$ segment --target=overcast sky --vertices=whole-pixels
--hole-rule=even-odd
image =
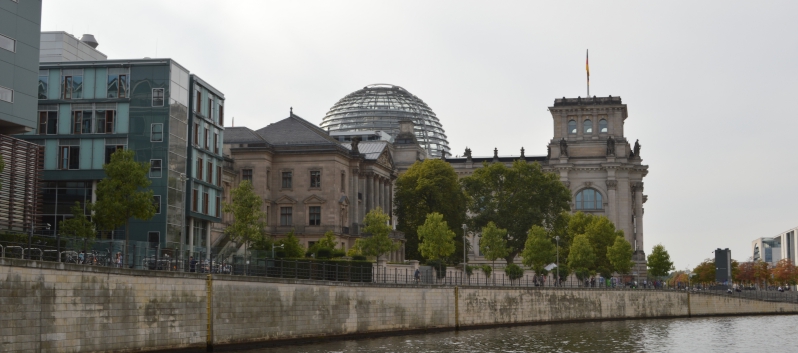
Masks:
[[[402,86],[425,101],[436,113],[446,131],[453,154],[461,154],[467,145],[478,155],[491,155],[494,147],[503,155],[518,154],[523,145],[527,155],[544,155],[552,132],[552,119],[547,109],[556,97],[585,96],[585,49],[590,49],[591,95],[620,95],[628,107],[626,138],[641,141],[643,162],[651,167],[645,182],[645,251],[660,242],[668,249],[678,269],[697,265],[718,247],[731,249],[734,259],[748,260],[754,238],[774,235],[798,225],[798,159],[794,153],[798,139],[798,19],[798,2],[640,2],[402,1],[178,1],[44,0],[42,31],[63,30],[80,37],[84,32],[96,35],[100,50],[112,59],[171,57],[226,94],[226,116],[235,118],[235,125],[258,128],[286,117],[291,106],[302,117],[317,124],[338,99],[371,83],[389,83]]]

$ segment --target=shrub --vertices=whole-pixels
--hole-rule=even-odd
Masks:
[[[505,268],[505,272],[511,281],[513,281],[520,278],[524,276],[524,270],[519,266],[515,264],[510,264],[506,267]]]
[[[327,259],[331,257],[332,252],[330,249],[326,248],[319,248],[316,253],[316,258],[321,259]]]
[[[466,276],[471,276],[473,273],[474,267],[472,266],[466,265],[465,268],[465,273],[468,275]]]
[[[352,255],[352,260],[355,261],[366,261],[367,259],[367,257],[363,255],[354,255],[353,257]]]
[[[346,256],[346,252],[340,249],[333,249],[331,252],[331,258],[338,258]]]

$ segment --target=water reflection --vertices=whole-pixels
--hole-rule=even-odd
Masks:
[[[474,330],[328,342],[314,344],[279,347],[248,351],[250,353],[310,353],[333,352],[349,353],[356,352],[394,353],[405,352],[492,352],[500,353],[543,352],[719,352],[729,353],[778,350],[789,351],[798,345],[798,315],[785,316],[766,316],[620,321],[528,326]]]

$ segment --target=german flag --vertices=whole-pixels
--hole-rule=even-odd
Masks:
[[[586,51],[586,64],[587,80],[589,86],[589,78],[590,74],[589,67],[589,51],[590,50]]]

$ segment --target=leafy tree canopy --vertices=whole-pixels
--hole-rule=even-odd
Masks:
[[[450,230],[443,218],[442,214],[435,212],[428,215],[424,224],[420,226],[417,232],[420,241],[419,250],[424,257],[431,260],[443,259],[455,252],[454,238],[456,234]]]
[[[438,159],[428,159],[421,162],[416,162],[396,180],[394,203],[397,220],[397,230],[404,232],[406,236],[405,252],[408,259],[425,260],[419,250],[419,239],[417,233],[418,228],[426,222],[427,215],[434,212],[441,214],[451,230],[456,234],[454,258],[462,258],[462,252],[463,230],[459,227],[465,221],[466,205],[466,199],[459,182],[458,177],[450,164]]]
[[[538,163],[528,163],[524,161],[515,161],[510,168],[500,163],[485,164],[470,176],[462,179],[461,181],[467,196],[468,210],[473,215],[472,222],[474,228],[482,228],[492,221],[499,227],[507,230],[506,242],[510,250],[507,256],[508,263],[523,250],[527,239],[527,232],[534,224],[550,229],[563,211],[571,210],[568,203],[571,199],[570,192],[559,179],[559,175],[544,172]]]
[[[556,251],[556,245],[548,235],[545,229],[536,225],[529,230],[526,243],[522,254],[523,264],[533,269],[537,275],[546,275],[545,267],[555,261]]]
[[[264,214],[261,210],[262,200],[254,191],[254,189],[250,181],[244,180],[235,188],[231,190],[232,202],[223,204],[223,212],[232,214],[233,218],[233,222],[226,227],[225,233],[233,240],[244,244],[248,246],[264,237],[266,224]]]
[[[582,234],[576,236],[572,244],[568,258],[568,267],[575,272],[575,273],[580,280],[584,280],[590,273],[590,269],[596,261],[596,257],[587,235]]]
[[[633,251],[630,243],[621,236],[617,236],[613,245],[607,249],[607,258],[615,271],[621,274],[628,274],[634,264],[632,260]]]
[[[487,260],[495,262],[496,259],[508,257],[509,251],[506,241],[507,230],[505,229],[498,228],[494,222],[489,222],[486,226],[482,228],[482,236],[480,240],[480,250],[481,252]]]
[[[691,280],[698,283],[710,283],[715,282],[716,270],[714,260],[710,259],[706,259],[692,270],[693,274]]]
[[[675,270],[669,254],[663,245],[659,244],[654,246],[651,253],[647,257],[648,274],[654,277],[663,277],[668,275],[670,271]]]
[[[148,179],[149,164],[135,161],[135,152],[131,150],[119,150],[112,153],[110,163],[102,165],[107,176],[97,184],[97,201],[92,208],[94,212],[94,220],[101,229],[112,230],[121,226],[125,225],[125,242],[124,259],[128,262],[129,234],[130,236],[129,222],[131,218],[143,220],[150,220],[155,214],[156,209],[153,200],[153,193],[152,189],[146,190],[152,182]]]
[[[60,221],[59,226],[60,233],[65,236],[69,236],[84,240],[84,244],[89,245],[93,243],[96,236],[95,224],[86,217],[82,206],[77,200],[70,210],[74,217]]]
[[[388,252],[393,251],[398,249],[400,245],[389,238],[391,228],[388,224],[389,217],[379,206],[368,212],[364,219],[365,226],[363,231],[372,235],[364,239],[362,243],[362,255],[378,257]]]
[[[294,234],[294,229],[287,233],[286,237],[278,241],[279,245],[283,245],[283,250],[286,257],[291,258],[300,258],[304,256],[305,252],[304,246],[300,243],[298,238]]]
[[[798,268],[792,263],[792,259],[787,258],[780,260],[772,270],[773,279],[780,284],[796,285],[798,282]]]

